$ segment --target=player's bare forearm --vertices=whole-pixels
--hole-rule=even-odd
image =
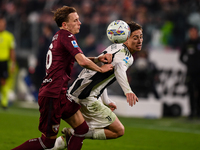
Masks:
[[[106,64],[104,65],[103,65],[99,68],[101,68],[101,73],[103,73],[113,70],[113,65],[111,64]]]
[[[86,57],[95,63],[99,62],[99,61],[98,57]]]
[[[104,73],[113,69],[113,68],[112,64],[106,64],[100,67],[98,66],[84,55],[80,53],[78,53],[75,57],[76,60],[79,65],[85,68],[96,71],[103,73]]]

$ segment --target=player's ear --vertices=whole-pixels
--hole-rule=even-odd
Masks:
[[[62,26],[64,29],[68,29],[67,23],[66,22],[62,22]]]

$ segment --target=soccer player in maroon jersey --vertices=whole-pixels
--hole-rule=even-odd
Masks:
[[[68,150],[80,150],[82,146],[82,141],[84,140],[84,136],[88,131],[88,126],[85,121],[79,109],[80,106],[68,97],[66,95],[67,86],[70,79],[70,75],[75,61],[81,66],[89,69],[104,73],[113,69],[113,66],[110,64],[112,59],[112,54],[107,54],[103,55],[97,58],[87,58],[79,47],[77,43],[76,39],[74,35],[79,33],[81,23],[78,15],[75,8],[66,6],[61,7],[63,8],[59,8],[54,12],[54,19],[60,29],[53,37],[52,42],[49,47],[47,54],[46,63],[46,75],[40,88],[39,92],[38,101],[40,114],[40,118],[39,129],[42,133],[42,137],[31,139],[27,141],[21,145],[12,150],[38,150],[49,149],[53,147],[58,133],[61,119],[65,120],[74,130],[74,135],[70,139],[67,146]],[[98,61],[107,62],[109,63],[101,67],[99,67],[92,61]]]

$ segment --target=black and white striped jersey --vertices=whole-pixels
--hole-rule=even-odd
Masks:
[[[109,71],[105,73],[102,73],[94,71],[87,69],[83,69],[76,80],[75,80],[70,88],[69,87],[68,93],[76,98],[80,99],[84,99],[89,96],[95,96],[98,98],[102,93],[105,88],[111,84],[116,80],[117,80],[122,89],[124,93],[124,94],[129,93],[133,93],[128,82],[126,71],[132,65],[133,61],[133,57],[127,48],[124,44],[113,44],[107,48],[103,51],[104,55],[106,53],[110,53],[113,55],[112,64],[114,67],[113,71]]]

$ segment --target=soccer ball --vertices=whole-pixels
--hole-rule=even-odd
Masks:
[[[129,37],[130,35],[130,31],[131,33],[129,25],[125,22],[121,20],[116,20],[112,22],[111,22],[107,28],[107,36],[110,41],[114,43],[122,43],[126,41]]]

